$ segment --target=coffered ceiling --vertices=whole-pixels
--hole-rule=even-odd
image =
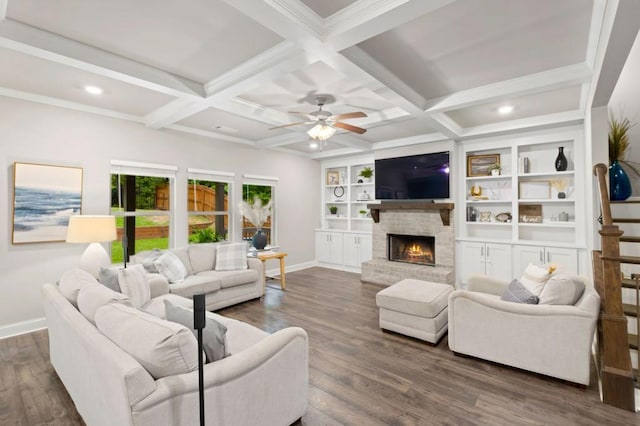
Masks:
[[[186,0],[0,0],[0,95],[14,97],[139,122],[152,128],[175,130],[253,146],[260,149],[274,149],[320,158],[370,151],[379,148],[495,134],[509,130],[581,122],[594,75],[595,53],[606,23],[606,0]],[[321,150],[310,148],[305,124],[273,130],[269,129],[302,120],[288,111],[313,112],[317,95],[325,95],[329,101],[324,109],[336,114],[362,110],[368,117],[343,121],[367,129],[363,135],[339,130]],[[85,85],[100,86],[104,92],[98,96],[85,93]],[[513,113],[500,115],[498,107],[512,104]]]

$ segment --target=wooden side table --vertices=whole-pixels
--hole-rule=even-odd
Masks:
[[[257,258],[261,260],[263,265],[263,272],[264,276],[263,283],[263,294],[266,286],[266,261],[272,259],[280,259],[280,281],[281,289],[284,290],[286,289],[285,273],[285,262],[284,258],[288,255],[284,252],[272,252],[270,253],[258,253]]]

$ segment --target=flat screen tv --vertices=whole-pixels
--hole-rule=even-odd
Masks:
[[[429,200],[449,198],[450,193],[449,170],[449,151],[375,160],[375,198],[379,200]]]

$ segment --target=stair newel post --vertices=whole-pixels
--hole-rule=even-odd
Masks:
[[[626,410],[635,411],[634,384],[632,366],[628,346],[627,320],[623,312],[622,301],[619,240],[623,232],[619,230],[618,226],[613,225],[606,182],[607,167],[603,164],[599,164],[594,167],[594,173],[598,179],[603,224],[600,231],[602,246],[602,265],[601,302],[604,307],[600,316],[603,342],[602,347],[602,367],[601,374],[603,402]]]

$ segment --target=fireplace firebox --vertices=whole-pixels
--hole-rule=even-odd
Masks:
[[[424,265],[435,266],[435,237],[431,236],[404,235],[398,234],[387,234],[387,257],[389,261],[403,262]]]

